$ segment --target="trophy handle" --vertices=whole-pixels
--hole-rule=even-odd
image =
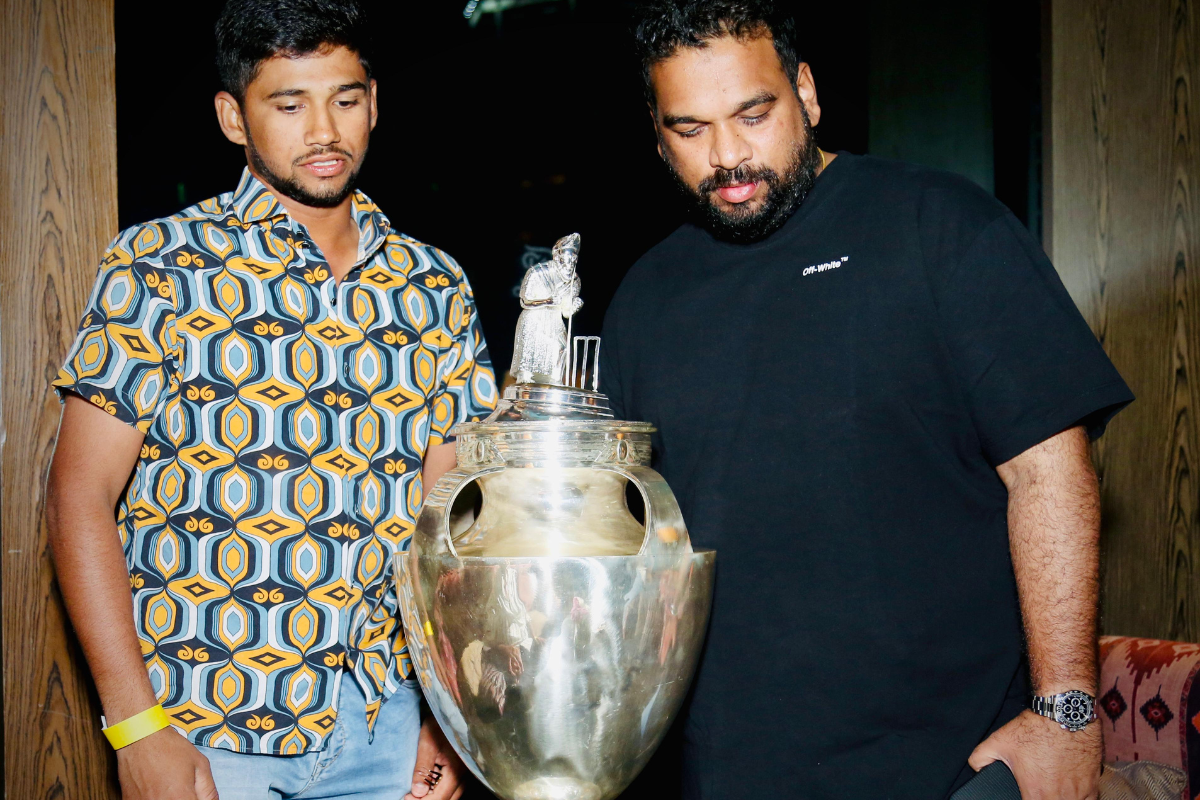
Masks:
[[[645,536],[638,555],[665,555],[692,552],[689,535],[675,496],[661,475],[649,467],[605,465],[595,467],[613,472],[625,478],[635,486],[642,496],[645,510]]]
[[[409,550],[412,556],[439,555],[447,554],[458,557],[451,535],[449,510],[453,507],[454,501],[464,488],[482,476],[504,470],[503,464],[481,468],[472,466],[456,468],[445,473],[424,498]]]

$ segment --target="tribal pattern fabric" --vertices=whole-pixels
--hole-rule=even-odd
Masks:
[[[393,552],[406,549],[422,499],[421,466],[427,448],[444,442],[454,424],[487,415],[497,401],[497,388],[467,280],[458,264],[442,251],[400,235],[365,194],[355,193],[352,212],[361,232],[358,263],[339,285],[306,231],[248,170],[235,191],[119,234],[104,257],[77,339],[54,385],[60,393],[75,393],[146,434],[135,472],[118,512],[118,527],[130,571],[137,630],[152,683],[172,722],[194,743],[248,753],[299,754],[321,747],[336,718],[335,702],[343,670],[350,670],[366,695],[369,724],[410,669],[391,582]]]

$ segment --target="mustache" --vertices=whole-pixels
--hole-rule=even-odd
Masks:
[[[778,176],[776,172],[768,167],[757,167],[747,164],[743,164],[732,170],[717,168],[712,175],[700,182],[697,187],[697,193],[702,195],[712,193],[719,189],[739,185],[756,182],[765,182],[773,187],[778,181]]]
[[[333,154],[342,155],[353,162],[354,159],[351,153],[339,147],[330,145],[332,146],[321,147],[315,148],[302,156],[295,158],[292,165],[297,166],[302,162],[311,158]]]

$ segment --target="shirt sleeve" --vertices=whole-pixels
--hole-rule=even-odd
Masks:
[[[494,410],[498,401],[498,392],[491,362],[468,280],[461,273],[458,289],[450,297],[445,318],[446,333],[452,343],[441,352],[438,365],[439,385],[430,402],[432,418],[428,447],[454,440],[449,431],[458,423],[483,419]]]
[[[952,246],[943,229],[932,253],[925,247],[942,328],[965,393],[985,456],[995,467],[1064,430],[1083,424],[1093,439],[1101,435],[1108,421],[1134,397],[1077,309],[1048,258],[1028,232],[1007,210],[981,228],[961,249]]]
[[[145,434],[154,419],[179,362],[181,342],[175,330],[175,288],[169,273],[150,255],[135,257],[136,243],[155,238],[144,233],[151,226],[139,226],[123,232],[111,244],[102,261],[75,340],[52,386],[62,401],[69,392],[82,397]]]

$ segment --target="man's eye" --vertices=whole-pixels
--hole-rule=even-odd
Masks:
[[[702,127],[693,128],[693,129],[677,131],[678,135],[684,138],[691,138],[697,136],[703,129]]]
[[[768,115],[767,112],[759,115],[751,117],[744,117],[742,118],[745,124],[753,126],[758,124],[766,119]]]
[[[283,112],[291,113],[299,110],[301,106],[293,104],[294,105],[287,105],[280,107]]]
[[[359,102],[356,98],[355,100],[349,100],[337,101],[337,105],[342,108],[350,108],[355,106],[359,104]]]

